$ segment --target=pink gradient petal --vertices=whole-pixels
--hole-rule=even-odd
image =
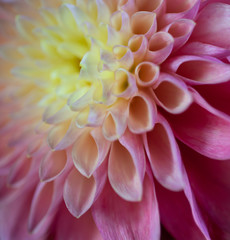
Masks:
[[[94,222],[90,211],[87,212],[78,219],[72,216],[66,208],[64,204],[63,203],[61,207],[60,214],[56,217],[58,218],[56,228],[56,232],[55,239],[60,240],[66,239],[71,240],[75,240],[77,235],[78,240],[79,239],[86,240],[102,240],[102,239],[101,235],[96,226]]]
[[[230,159],[230,118],[226,115],[222,113],[211,107],[208,103],[204,101],[200,95],[193,90],[194,103],[190,106],[188,110],[181,114],[176,116],[171,115],[169,118],[174,131],[176,136],[183,142],[190,147],[205,156],[216,159],[225,160]]]
[[[196,24],[194,21],[187,19],[179,19],[170,24],[164,28],[164,31],[169,32],[167,33],[171,34],[174,39],[173,51],[177,50],[181,47],[187,42],[191,35]]]
[[[189,235],[189,240],[211,240],[209,236],[205,236],[202,232],[200,228],[198,228],[202,226],[197,226],[193,217],[189,202],[188,202],[184,193],[182,192],[174,192],[167,190],[158,184],[156,184],[156,191],[159,205],[159,209],[162,223],[167,230],[178,240],[183,240],[188,238]]]
[[[96,169],[105,159],[108,153],[110,146],[110,142],[105,139],[102,133],[100,128],[96,128],[91,131],[91,132],[86,130],[77,140],[74,144],[72,150],[72,156],[74,164],[78,171],[86,177],[90,177]],[[84,151],[87,147],[88,150]]]
[[[51,151],[47,153],[47,154],[43,159],[41,162],[41,164],[39,170],[39,175],[41,180],[47,182],[47,181],[51,181],[53,180],[62,173],[65,167],[67,162],[67,158],[66,151]]]
[[[157,110],[155,103],[151,100],[150,94],[146,94],[146,92],[140,91],[137,94],[131,98],[129,102],[129,111],[128,122],[128,126],[131,132],[138,134],[143,133],[152,129],[153,129],[155,122],[156,122]]]
[[[180,53],[183,54],[187,55],[188,54],[199,55],[203,55],[212,56],[213,57],[222,59],[223,58],[230,55],[230,50],[209,44],[196,41],[188,43],[180,49]]]
[[[229,182],[229,170],[230,168],[229,161],[223,161],[213,160],[203,156],[182,145],[182,153],[185,164],[191,184],[193,191],[200,206],[207,216],[210,221],[218,226],[221,232],[222,233],[218,233],[219,239],[228,239],[221,236],[229,234],[230,219],[229,215],[230,209],[229,205],[230,197],[229,191],[230,187]],[[210,231],[215,233],[216,235],[215,228]]]
[[[142,197],[142,183],[144,175],[145,169],[145,159],[144,150],[141,141],[140,137],[132,134],[127,130],[125,134],[117,141],[113,142],[109,156],[108,173],[109,180],[112,186],[116,193],[126,200],[131,201],[140,201]]]
[[[197,24],[192,35],[192,39],[197,41],[201,41],[201,42],[210,44],[224,48],[230,49],[230,44],[229,40],[230,36],[230,5],[221,3],[214,3],[206,6],[201,12],[197,20]]]
[[[230,65],[226,64],[215,58],[208,57],[190,56],[181,56],[170,59],[164,66],[167,71],[171,71],[181,78],[186,82],[190,84],[214,84],[224,82],[230,80]]]
[[[230,99],[230,93],[229,95],[230,89],[230,81],[222,83],[213,85],[204,85],[196,86],[196,89],[207,102],[213,107],[229,115],[230,115],[230,109],[229,105]]]
[[[194,19],[195,15],[196,16],[199,9],[200,4],[200,0],[191,0],[187,1],[181,0],[172,1],[170,0],[166,0],[166,6],[167,6],[166,10],[166,14],[164,14],[160,20],[160,26],[163,27],[169,24],[178,19],[184,18],[189,19]]]
[[[122,136],[125,131],[127,127],[128,107],[128,101],[121,99],[119,99],[116,103],[115,105],[110,108],[108,113],[103,123],[102,130],[104,136],[107,140],[112,141],[116,140],[117,139]]]
[[[157,28],[156,14],[145,11],[141,11],[134,13],[131,18],[131,27],[133,34],[141,35],[145,35],[148,39],[156,32]]]
[[[174,45],[174,39],[171,34],[164,32],[158,32],[153,35],[152,36],[149,41],[148,48],[146,55],[146,60],[147,60],[156,64],[160,64],[166,60],[171,53]]]
[[[105,184],[107,177],[107,161],[104,161],[102,165],[98,168],[90,178],[87,178],[81,174],[77,170],[73,168],[69,174],[67,178],[64,186],[64,190],[63,197],[66,205],[68,209],[72,215],[78,218],[82,216],[91,206],[96,199],[97,199],[101,192]]]
[[[21,185],[26,183],[28,175],[29,175],[31,168],[32,163],[32,159],[24,155],[24,156],[17,160],[11,168],[8,177],[8,183],[9,185],[14,187],[18,187]]]
[[[192,96],[184,82],[179,79],[174,77],[171,75],[165,73],[161,73],[156,85],[154,88],[153,94],[157,104],[163,108],[168,112],[174,114],[178,114],[185,111],[189,107],[193,100],[192,101]]]
[[[155,64],[147,61],[143,61],[145,62],[142,62],[136,66],[135,71],[136,80],[139,86],[144,87],[148,87],[154,85],[158,80],[160,70],[158,65]]]
[[[153,182],[146,176],[144,182],[144,189],[143,198],[141,202],[137,203],[133,203],[123,200],[115,194],[115,193],[108,183],[101,195],[95,203],[92,208],[92,212],[94,220],[96,224],[104,239],[110,240],[117,239],[143,239],[160,240],[160,233],[159,218],[157,202],[155,194]]]
[[[0,212],[0,239],[9,240],[36,240],[45,238],[47,228],[49,227],[49,223],[47,221],[47,225],[48,226],[44,227],[44,231],[41,231],[37,233],[32,234],[28,232],[27,226],[27,222],[29,211],[29,207],[24,208],[26,207],[24,206],[29,206],[31,203],[32,195],[33,191],[33,187],[29,186],[29,189],[28,186],[25,188],[21,188],[20,190],[20,194],[17,199],[16,204],[15,201],[7,201],[7,203],[3,205],[1,205]]]
[[[72,170],[68,176],[66,181],[65,184],[64,191],[63,195],[65,203],[68,209],[72,215],[78,218],[88,210],[91,206],[94,200],[96,192],[96,185],[95,181],[93,177],[87,178],[81,174],[75,169],[72,169]]]
[[[56,182],[50,182],[46,183],[44,182],[40,182],[37,186],[37,187],[33,196],[30,212],[28,219],[28,230],[31,232],[36,232],[43,231],[45,230],[41,230],[47,225],[47,222],[53,221],[53,218],[57,210],[58,205],[59,205],[62,198],[63,183],[63,179],[62,178],[58,178]]]
[[[148,45],[148,41],[146,37],[143,35],[134,35],[129,39],[128,46],[129,48],[132,52],[134,59],[134,64],[136,64],[136,65],[142,61],[145,56],[147,49]]]
[[[162,116],[158,116],[158,121],[152,131],[145,134],[144,137],[144,142],[145,148],[153,173],[156,178],[162,185],[170,190],[174,191],[178,191],[183,189],[182,166],[180,152],[172,131],[170,126],[166,120]]]

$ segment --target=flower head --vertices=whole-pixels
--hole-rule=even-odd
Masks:
[[[230,235],[228,176],[230,153],[230,113],[228,104],[230,87],[230,6],[228,1],[200,0],[178,1],[162,0],[32,0],[5,1],[0,0],[1,43],[0,54],[2,58],[0,88],[1,120],[1,157],[0,164],[1,182],[0,237],[4,239],[47,239],[52,236],[56,239],[156,239],[165,238],[161,225],[176,239],[209,239],[228,239]]]

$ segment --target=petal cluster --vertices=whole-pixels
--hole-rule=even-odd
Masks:
[[[229,109],[230,73],[230,6],[227,0],[192,0],[186,1],[154,0],[18,0],[6,1],[0,0],[0,24],[2,31],[0,38],[1,74],[0,85],[1,133],[0,160],[0,238],[8,240],[17,239],[112,239],[166,239],[165,230],[178,239],[225,240],[230,239],[229,178],[227,174],[230,156],[230,113]]]

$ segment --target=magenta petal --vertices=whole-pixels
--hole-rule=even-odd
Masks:
[[[221,231],[223,235],[226,233],[230,234],[229,230],[230,224],[230,204],[229,206],[230,198],[230,177],[229,173],[230,169],[230,165],[229,161],[223,161],[213,160],[205,157],[199,154],[184,146],[182,146],[182,153],[185,164],[192,187],[194,193],[198,202],[208,217],[209,221],[217,225]],[[220,234],[218,238],[212,238],[215,239],[229,239],[227,238],[222,238]]]
[[[222,113],[213,108],[206,102],[202,99],[200,95],[193,90],[194,103],[190,106],[188,110],[181,114],[176,116],[169,116],[170,122],[176,135],[180,140],[193,149],[202,154],[208,157],[216,159],[225,160],[230,159],[230,118]]]
[[[230,109],[229,105],[230,99],[230,81],[222,83],[213,85],[204,85],[196,86],[196,89],[209,104],[215,108],[229,115],[230,115]]]
[[[198,19],[197,20],[197,24],[192,35],[192,39],[211,44],[217,46],[229,49],[230,47],[230,40],[229,42],[230,34],[230,5],[221,3],[214,3],[206,6],[199,15]]]
[[[229,64],[224,63],[219,60],[215,58],[208,57],[190,56],[184,55],[186,56],[181,56],[170,59],[164,66],[167,71],[171,71],[176,74],[176,76],[181,78],[185,81],[190,84],[214,84],[228,81],[230,78],[230,68]]]
[[[112,189],[108,183],[101,195],[98,199],[94,204],[92,208],[92,212],[94,220],[104,239],[108,240],[121,239],[128,239],[159,240],[160,236],[159,218],[157,202],[154,190],[153,184],[146,175],[144,182],[144,192],[142,201],[138,203],[132,203],[121,199]]]
[[[156,186],[157,197],[159,204],[160,215],[161,217],[161,221],[165,228],[172,234],[175,239],[179,240],[183,240],[188,239],[188,235],[190,240],[210,240],[209,236],[205,237],[204,235],[196,224],[193,217],[191,209],[189,203],[186,198],[185,194],[182,192],[175,192],[169,191],[164,188],[158,184]]]
[[[187,54],[198,55],[205,55],[214,57],[218,58],[222,58],[230,55],[230,49],[227,49],[201,42],[195,41],[193,42],[187,43],[181,50],[180,48],[180,53],[187,55]]]

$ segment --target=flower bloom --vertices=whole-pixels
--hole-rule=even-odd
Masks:
[[[63,239],[110,240],[124,239],[147,240],[168,239],[170,235],[179,240],[230,240],[230,181],[229,177],[230,163],[230,52],[230,0],[61,0],[0,0],[1,45],[0,50],[1,59],[0,100],[1,107],[0,130],[1,137],[0,154],[0,239],[7,240]]]

